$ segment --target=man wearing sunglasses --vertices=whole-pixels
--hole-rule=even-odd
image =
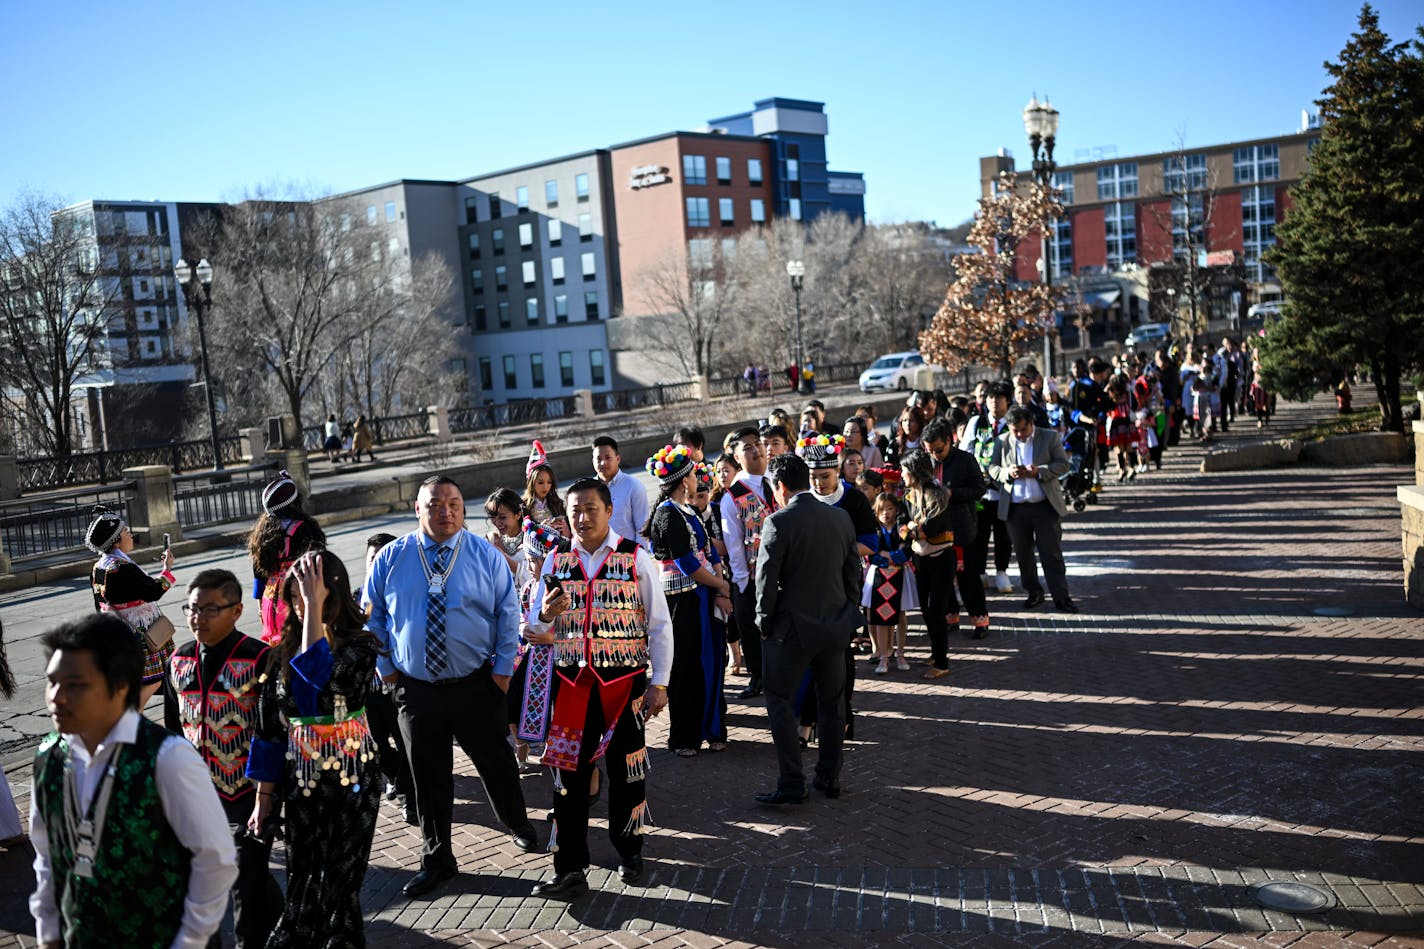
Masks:
[[[188,585],[186,601],[182,607],[188,629],[196,639],[177,648],[169,666],[169,688],[165,689],[165,727],[184,736],[196,747],[207,766],[235,838],[239,874],[232,890],[236,943],[238,947],[264,946],[282,908],[282,894],[268,868],[272,842],[270,832],[256,837],[247,833],[246,823],[253,811],[255,789],[245,772],[252,739],[259,680],[266,664],[268,646],[259,639],[247,636],[235,628],[243,613],[242,588],[234,573],[214,568],[200,572]]]

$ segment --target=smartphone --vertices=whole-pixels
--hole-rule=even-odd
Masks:
[[[171,535],[166,532],[163,535],[163,547],[166,553],[171,547]]]
[[[557,597],[562,591],[562,581],[556,576],[550,575],[545,578],[545,590]]]

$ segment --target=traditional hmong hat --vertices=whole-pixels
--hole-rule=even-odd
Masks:
[[[86,530],[84,537],[84,544],[94,552],[102,554],[109,550],[118,539],[127,525],[119,514],[97,506],[94,510],[95,516]]]
[[[893,483],[899,484],[902,480],[902,476],[899,468],[894,466],[884,466],[879,468],[867,469],[875,471],[880,475],[887,486]]]
[[[795,453],[804,460],[809,468],[830,468],[839,467],[846,440],[840,435],[816,434],[812,433],[799,439],[796,444]]]
[[[538,467],[547,464],[547,453],[539,440],[535,439],[532,443],[531,451],[526,466],[526,478]]]
[[[669,445],[662,448],[647,460],[645,467],[649,474],[656,478],[664,486],[674,484],[686,477],[696,464],[684,445]]]
[[[705,462],[695,462],[695,469],[697,476],[697,488],[698,492],[710,491],[713,480],[713,466]]]
[[[298,488],[286,469],[281,469],[277,478],[266,486],[262,495],[262,502],[265,513],[272,514],[296,501],[298,497]]]
[[[522,523],[522,528],[528,543],[536,551],[545,556],[553,553],[561,549],[567,549],[567,539],[552,528],[537,523],[530,516],[524,516]]]

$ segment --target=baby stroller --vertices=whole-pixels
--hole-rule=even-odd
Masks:
[[[1070,504],[1075,511],[1082,512],[1088,504],[1097,504],[1097,495],[1091,491],[1093,480],[1093,447],[1090,443],[1090,431],[1080,428],[1072,428],[1064,438],[1064,448],[1069,458],[1069,469],[1060,479],[1066,502]]]

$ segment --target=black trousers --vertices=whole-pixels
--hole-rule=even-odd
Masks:
[[[818,720],[818,757],[815,771],[818,778],[832,785],[838,784],[841,770],[844,726],[844,699],[847,640],[830,636],[825,644],[807,647],[793,631],[785,640],[763,640],[766,705],[779,768],[778,789],[794,793],[803,792],[805,784],[795,702],[796,693],[806,669],[811,668]]]
[[[457,867],[450,841],[454,792],[452,740],[457,742],[475,766],[498,818],[512,831],[532,830],[520,785],[518,766],[508,739],[506,694],[494,683],[488,663],[471,675],[448,684],[434,684],[402,675],[393,694],[399,713],[399,724],[409,758],[424,845],[421,865],[426,869]]]
[[[976,514],[977,528],[974,539],[965,549],[965,573],[973,575],[976,581],[980,575],[987,573],[988,555],[988,546],[992,537],[994,545],[994,559],[996,572],[1006,572],[1012,560],[1012,547],[1006,524],[997,518],[997,500],[985,499]]]
[[[559,774],[564,793],[553,794],[558,849],[553,854],[555,872],[559,874],[587,868],[590,864],[588,837],[590,780],[595,766],[591,758],[607,728],[601,702],[601,685],[595,684],[589,694],[589,701],[580,749],[578,770],[571,776],[567,771]],[[609,815],[607,833],[621,859],[641,854],[643,837],[635,833],[625,833],[634,809],[646,799],[646,779],[628,782],[627,755],[645,746],[645,731],[632,711],[631,702],[620,716],[604,757]],[[640,673],[634,682],[631,698],[636,699],[646,692],[646,673]]]
[[[756,597],[755,578],[748,579],[746,590],[740,592],[733,583],[733,619],[739,630],[744,664],[749,676],[749,688],[759,689],[763,687],[763,642],[756,625]]]
[[[398,713],[391,695],[374,688],[368,692],[365,708],[372,736],[378,748],[378,757],[380,769],[388,785],[393,786],[399,794],[407,798],[408,804],[414,804],[414,790],[410,767],[399,725]]]
[[[956,559],[952,550],[947,550],[936,556],[915,558],[916,581],[919,589],[922,616],[930,639],[932,664],[939,669],[948,668],[948,653],[949,632],[946,616],[955,606],[953,587],[955,580]],[[979,585],[979,579],[977,573],[971,577]],[[985,595],[980,584],[980,599]]]
[[[1037,559],[1042,559],[1044,576],[1054,601],[1070,599],[1066,578],[1066,570],[1061,545],[1061,518],[1048,501],[1028,504],[1011,504],[1007,522],[1017,556],[1023,588],[1028,593],[1043,592],[1038,575]]]

